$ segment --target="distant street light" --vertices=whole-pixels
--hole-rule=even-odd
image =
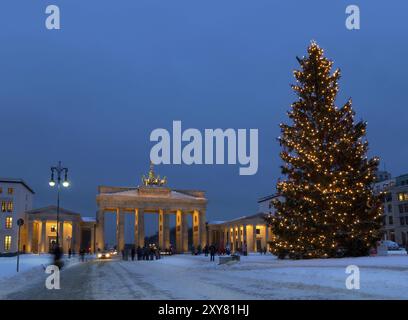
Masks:
[[[69,185],[70,185],[68,181],[65,181],[62,183],[64,187],[69,187]]]
[[[60,160],[57,167],[51,167],[51,177],[49,183],[50,186],[53,187],[57,184],[57,216],[56,237],[56,246],[59,247],[59,222],[60,200],[60,195],[61,177],[63,173],[64,175],[64,181],[62,182],[62,186],[66,188],[70,186],[70,182],[69,184],[67,173],[68,175],[68,168],[62,167],[61,162]],[[55,181],[54,176],[55,173],[57,177],[57,181]]]

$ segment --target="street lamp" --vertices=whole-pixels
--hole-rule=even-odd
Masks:
[[[20,249],[21,229],[21,228],[24,224],[24,220],[20,218],[17,222],[18,228],[18,241],[17,258],[17,272],[19,272]]]
[[[51,177],[49,183],[50,187],[53,187],[57,185],[57,216],[56,237],[56,246],[59,247],[59,222],[60,200],[60,191],[62,176],[63,173],[64,175],[64,179],[62,183],[62,186],[66,188],[69,187],[70,183],[69,183],[67,175],[68,173],[68,168],[62,167],[61,162],[60,160],[57,167],[51,167]],[[55,175],[55,173],[57,178],[55,182],[54,175]]]

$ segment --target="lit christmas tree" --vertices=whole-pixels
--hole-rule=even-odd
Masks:
[[[279,181],[277,185],[279,199],[274,202],[276,213],[267,219],[271,225],[275,236],[272,245],[273,252],[282,258],[287,254],[293,258],[304,258],[354,256],[366,255],[378,239],[382,209],[378,197],[374,196],[372,188],[378,164],[378,158],[367,159],[368,142],[365,140],[366,122],[355,122],[350,99],[342,108],[335,107],[335,101],[338,90],[339,69],[331,72],[333,62],[324,57],[323,50],[313,41],[308,49],[308,56],[298,60],[301,68],[293,72],[298,84],[291,86],[299,97],[288,113],[292,125],[281,124],[281,135],[279,139],[282,149],[280,155],[283,161],[282,172],[286,177],[286,181]]]

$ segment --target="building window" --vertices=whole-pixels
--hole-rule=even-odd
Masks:
[[[404,204],[404,208],[406,213],[408,213],[408,204]]]
[[[389,225],[392,225],[393,223],[393,216],[389,216]]]
[[[386,216],[383,216],[382,219],[382,223],[385,227],[386,223]]]
[[[398,200],[401,201],[408,201],[408,193],[406,192],[402,193],[398,193]]]
[[[261,232],[260,228],[257,228],[256,230],[256,234],[259,235],[261,234]]]
[[[6,212],[6,201],[2,201],[1,204],[1,210],[2,212]]]
[[[399,207],[399,213],[403,213],[404,212],[404,208],[402,204],[400,204]]]
[[[12,228],[12,224],[13,218],[11,217],[6,217],[5,227],[6,229],[10,229]]]
[[[400,217],[400,224],[402,225],[406,224],[405,223],[404,217]]]
[[[12,188],[8,188],[8,194],[11,195],[14,193],[14,189]]]
[[[405,216],[405,221],[408,226],[408,216]]]
[[[12,201],[8,201],[7,204],[7,210],[8,212],[12,212],[13,210],[13,202]]]
[[[392,204],[388,204],[388,213],[392,213]]]
[[[0,186],[0,194],[4,193],[3,192],[3,190]]]
[[[4,241],[4,249],[5,251],[9,251],[11,247],[11,236],[7,235],[9,236],[5,236]]]

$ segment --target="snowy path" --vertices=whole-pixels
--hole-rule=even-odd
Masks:
[[[408,257],[389,257],[295,261],[279,261],[271,256],[259,256],[243,257],[241,263],[229,266],[210,263],[208,257],[174,256],[157,261],[93,261],[73,266],[61,272],[61,290],[45,290],[44,282],[47,275],[42,273],[23,285],[10,286],[6,293],[0,287],[0,298],[7,299],[204,299],[334,299],[408,299]],[[359,265],[361,273],[361,289],[350,291],[345,288],[345,267],[351,264]]]

